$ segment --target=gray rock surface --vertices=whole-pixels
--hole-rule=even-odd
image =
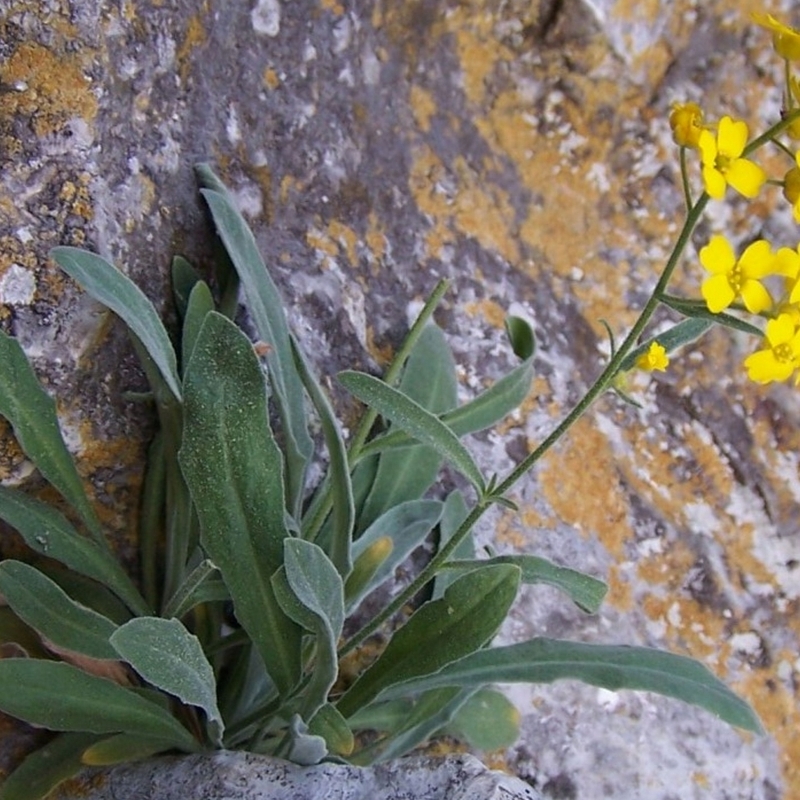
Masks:
[[[312,767],[300,767],[284,761],[246,753],[221,752],[213,755],[188,756],[176,759],[158,759],[144,763],[118,767],[98,773],[89,771],[55,794],[53,800],[143,800],[324,800],[485,800],[542,800],[542,796],[521,780],[486,768],[474,756],[466,755],[438,758],[410,758],[370,768],[325,764]]]
[[[749,25],[747,0],[652,2],[489,0],[252,0],[247,3],[164,0],[0,0],[0,325],[20,339],[59,405],[65,429],[117,548],[135,571],[135,512],[151,418],[123,394],[145,386],[121,327],[75,290],[46,257],[54,244],[83,244],[116,261],[169,317],[168,262],[176,251],[206,267],[211,243],[191,172],[194,161],[211,160],[239,200],[286,300],[292,322],[321,373],[380,364],[403,336],[408,300],[419,301],[441,276],[455,282],[438,318],[456,353],[464,399],[506,370],[512,360],[501,329],[508,310],[532,318],[539,340],[538,377],[522,412],[495,432],[469,442],[485,472],[505,471],[553,428],[599,370],[608,350],[603,318],[621,335],[643,302],[672,240],[682,206],[677,159],[666,122],[671,100],[700,99],[712,119],[732,112],[761,127],[780,111],[780,66],[769,52],[769,37]],[[753,702],[769,733],[754,740],[674,701],[565,684],[512,690],[523,719],[523,736],[508,752],[490,756],[552,798],[638,800],[764,800],[800,796],[800,551],[799,400],[791,388],[748,385],[740,366],[753,343],[719,333],[693,348],[661,377],[638,387],[642,411],[605,398],[517,491],[520,515],[496,514],[480,528],[479,539],[501,550],[539,554],[610,580],[611,593],[601,614],[586,618],[547,588],[525,589],[501,639],[515,642],[537,634],[665,647],[700,658]],[[783,246],[797,244],[790,212],[773,191],[755,208],[736,202],[715,205],[701,234],[724,228],[742,240],[761,232]],[[40,488],[9,436],[0,436],[0,479]],[[30,747],[33,734],[0,719],[0,768],[7,769]],[[697,297],[701,272],[691,252],[675,288]],[[18,555],[19,541],[3,529],[0,556]]]

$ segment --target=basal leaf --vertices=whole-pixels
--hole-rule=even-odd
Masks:
[[[452,584],[441,599],[426,603],[393,635],[382,654],[356,681],[337,703],[337,708],[346,718],[377,697],[388,687],[415,677],[434,673],[446,665],[484,646],[497,631],[516,595],[520,576],[519,568],[509,565],[493,565],[464,575]]]
[[[418,441],[431,447],[442,457],[447,460],[475,485],[481,493],[485,488],[485,483],[478,467],[471,455],[450,428],[440,421],[438,417],[399,391],[370,375],[354,371],[346,371],[338,374],[339,381],[345,388],[363,402],[380,413]]]
[[[186,311],[183,322],[181,341],[181,361],[184,371],[189,361],[193,349],[203,323],[207,314],[214,309],[214,301],[209,288],[205,282],[199,280],[192,289],[187,301]]]
[[[57,419],[55,402],[40,384],[21,347],[15,339],[0,331],[0,414],[9,421],[19,445],[46,480],[54,486],[80,515],[83,521],[102,546],[105,542],[99,520],[85,493],[81,479],[63,439]]]
[[[328,694],[336,679],[338,672],[336,648],[344,622],[344,604],[342,579],[332,563],[318,546],[300,539],[288,539],[284,541],[285,559],[284,568],[273,576],[273,585],[282,608],[295,621],[315,634],[314,642],[316,650],[311,680],[304,690],[300,713],[303,718],[312,718],[326,701]],[[298,609],[294,599],[303,609]],[[285,586],[281,580],[285,574]]]
[[[91,766],[95,767],[110,766],[122,763],[129,763],[153,756],[171,748],[164,741],[130,734],[118,734],[97,742],[85,749],[81,757],[81,761],[84,766]]]
[[[355,521],[355,509],[347,453],[338,423],[328,400],[315,378],[296,340],[292,338],[292,348],[298,373],[309,396],[319,416],[330,460],[329,472],[333,502],[333,523],[327,549],[330,557],[343,579],[347,576],[351,569],[351,546]]]
[[[308,732],[314,735],[320,736],[325,740],[328,750],[335,755],[350,756],[355,746],[354,736],[346,721],[334,706],[329,703],[325,703],[318,710],[309,723]]]
[[[99,734],[123,732],[161,739],[173,746],[188,751],[196,751],[197,743],[188,731],[170,714],[132,691],[102,678],[96,677],[66,663],[22,658],[0,659],[0,709],[10,715],[34,725],[56,731],[79,731]]]
[[[19,617],[48,641],[60,649],[82,654],[97,659],[116,660],[117,656],[108,639],[118,627],[112,621],[92,610],[75,602],[55,583],[35,568],[19,561],[7,560],[0,563],[0,594]]]
[[[175,398],[181,399],[180,383],[178,376],[176,356],[169,337],[153,305],[143,292],[126,276],[103,258],[90,252],[75,247],[56,247],[49,253],[59,266],[95,299],[118,315],[142,344],[153,360]]]
[[[206,657],[199,640],[176,619],[166,619],[154,617],[140,617],[131,620],[118,628],[110,638],[111,645],[123,660],[127,661],[144,680],[161,690],[179,698],[182,702],[202,708],[210,722],[217,724],[220,738],[224,727],[216,699],[216,679],[212,668]]]
[[[520,713],[511,701],[501,692],[488,688],[482,688],[475,693],[458,709],[447,727],[447,732],[467,742],[471,747],[481,750],[488,751],[506,748],[514,744],[519,735]]]
[[[200,519],[202,545],[209,558],[217,565],[230,592],[237,618],[257,647],[274,682],[285,693],[300,677],[300,628],[285,616],[276,599],[270,578],[283,562],[283,540],[289,535],[284,522],[283,461],[270,429],[263,373],[249,341],[234,324],[214,311],[207,315],[186,371],[184,383],[184,440],[178,457]]]
[[[206,602],[216,602],[230,600],[230,595],[223,582],[219,579],[217,567],[209,559],[205,559],[197,565],[185,579],[176,592],[170,599],[164,609],[163,616],[168,618],[174,617],[179,619],[198,604]]]
[[[381,700],[444,686],[476,686],[491,683],[543,683],[563,679],[577,679],[589,684],[612,690],[630,689],[657,692],[704,708],[730,724],[755,732],[762,732],[761,723],[751,707],[729,689],[704,666],[693,659],[652,648],[590,644],[538,638],[519,644],[481,650],[443,667],[437,674],[418,678],[394,686],[383,693]]]
[[[0,516],[20,533],[28,546],[37,552],[61,562],[74,571],[92,578],[108,587],[136,613],[147,614],[152,613],[125,572],[111,554],[92,540],[79,534],[61,513],[49,506],[16,490],[0,486]]]
[[[83,768],[82,755],[86,748],[91,746],[99,738],[97,734],[85,733],[65,733],[56,736],[42,747],[29,754],[22,762],[0,785],[0,800],[39,800],[45,797],[62,782],[72,777]]]
[[[371,573],[368,580],[360,582],[358,586],[348,580],[347,606],[349,611],[355,608],[371,591],[379,586],[393,574],[395,570],[425,539],[439,521],[443,507],[442,502],[431,500],[414,500],[397,505],[379,517],[353,545],[353,558],[357,562],[368,549],[381,540],[386,539],[392,544],[386,555]]]
[[[228,193],[213,189],[202,189],[201,193],[208,205],[219,235],[240,278],[250,312],[260,338],[271,347],[266,356],[276,403],[286,434],[287,505],[292,515],[299,519],[307,463],[313,450],[313,443],[308,433],[302,384],[296,370],[282,301],[261,257],[254,237],[247,224],[232,202]],[[205,164],[197,168],[198,177],[204,185],[218,186],[219,182]]]

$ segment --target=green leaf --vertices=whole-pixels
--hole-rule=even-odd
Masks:
[[[344,579],[352,569],[351,556],[351,548],[355,518],[355,509],[347,453],[338,423],[329,402],[314,376],[293,336],[291,340],[296,367],[305,388],[319,416],[330,460],[329,471],[333,501],[333,524],[327,552],[340,574]]]
[[[22,762],[0,785],[0,800],[39,800],[45,797],[62,782],[74,776],[85,766],[82,760],[82,753],[98,739],[97,734],[83,733],[65,733],[55,737],[42,747],[28,755]]]
[[[461,577],[449,587],[441,599],[427,602],[414,613],[405,625],[394,634],[381,655],[357,680],[337,703],[337,708],[346,718],[376,698],[386,688],[414,677],[433,673],[450,663],[484,646],[497,631],[516,595],[520,576],[519,568],[509,565],[495,565],[484,567]]]
[[[200,276],[188,260],[181,256],[175,256],[172,261],[171,270],[171,285],[176,308],[180,319],[185,319],[189,298],[192,290],[197,283],[202,281]]]
[[[261,257],[254,237],[243,217],[234,206],[228,193],[213,188],[200,190],[210,210],[217,230],[240,278],[247,299],[248,307],[260,338],[272,347],[266,356],[276,403],[286,434],[287,507],[295,518],[300,518],[300,506],[303,499],[306,465],[313,451],[313,444],[308,432],[302,385],[295,367],[282,301]],[[219,187],[219,182],[206,165],[200,165],[196,171],[201,182],[207,186]]]
[[[577,679],[589,684],[612,690],[630,689],[657,692],[704,708],[732,725],[758,733],[762,732],[761,723],[751,707],[729,689],[704,666],[695,660],[667,652],[643,647],[600,645],[537,638],[523,643],[478,651],[446,666],[436,674],[412,679],[383,691],[381,699],[388,699],[444,686],[476,686],[491,683],[544,683],[562,679]]]
[[[515,354],[524,361],[531,359],[535,355],[536,345],[535,337],[532,329],[529,323],[523,318],[510,315],[505,319],[505,328]]]
[[[468,509],[465,499],[459,490],[450,493],[446,498],[439,527],[439,540],[437,544],[437,552],[441,550],[457,531],[468,515]],[[435,576],[431,598],[435,600],[443,596],[445,590],[458,576],[456,572],[444,569],[440,569]],[[474,559],[475,551],[472,532],[463,538],[452,555],[452,559],[461,559],[465,560]]]
[[[106,260],[90,252],[75,247],[57,247],[50,251],[51,258],[95,299],[118,315],[142,344],[155,363],[176,400],[181,398],[180,382],[178,376],[176,356],[169,337],[153,305],[138,286]]]
[[[225,601],[230,599],[230,595],[223,582],[217,576],[218,570],[212,561],[205,559],[196,566],[183,582],[164,608],[163,616],[168,618],[172,617],[180,618],[193,608],[201,603]]]
[[[325,740],[328,750],[335,755],[349,756],[356,745],[352,731],[345,720],[335,707],[329,703],[324,703],[309,722],[308,729],[309,734],[320,736]]]
[[[530,555],[502,555],[483,560],[454,560],[443,565],[442,569],[448,572],[470,570],[487,563],[503,563],[518,566],[522,572],[522,583],[527,584],[544,583],[555,587],[566,593],[581,609],[594,614],[599,608],[609,588],[604,582],[576,570],[559,566],[545,559]]]
[[[92,610],[75,602],[55,583],[35,568],[19,561],[7,560],[0,563],[0,595],[4,596],[8,604],[21,619],[57,648],[82,654],[97,659],[117,660],[116,654],[108,639],[118,627],[112,621]]]
[[[442,502],[431,500],[412,500],[394,507],[378,518],[353,545],[353,557],[356,561],[379,540],[387,539],[393,543],[387,555],[375,569],[367,581],[357,586],[348,582],[347,603],[348,612],[352,610],[372,591],[393,575],[396,569],[425,539],[439,521],[443,508]]]
[[[56,731],[80,731],[99,734],[122,732],[161,739],[175,747],[192,752],[197,750],[197,743],[188,731],[166,711],[133,692],[105,679],[96,677],[66,663],[22,658],[0,659],[0,710],[10,715],[34,725]]]
[[[183,324],[181,340],[181,358],[184,371],[189,361],[201,328],[207,314],[214,310],[214,301],[209,288],[205,282],[199,280],[194,286],[189,295]]]
[[[285,613],[296,622],[315,634],[316,653],[310,682],[305,688],[299,714],[304,718],[311,718],[325,704],[328,694],[336,679],[338,672],[336,647],[344,625],[344,605],[342,580],[337,570],[321,548],[309,542],[298,539],[286,539],[284,543],[285,557],[284,567],[273,576],[273,587],[279,602]]]
[[[345,371],[338,374],[338,379],[343,386],[360,400],[380,413],[418,441],[431,447],[452,464],[482,493],[485,488],[485,483],[478,467],[471,455],[453,432],[433,414],[402,393],[370,375],[354,371]]]
[[[705,319],[720,325],[761,338],[765,334],[761,329],[733,315],[724,312],[716,313],[709,311],[705,300],[686,299],[670,295],[661,295],[659,299],[665,305],[677,311],[687,317]]]
[[[65,444],[58,424],[55,402],[40,384],[21,347],[15,339],[0,331],[0,414],[9,421],[20,446],[46,480],[53,485],[79,514],[93,535],[101,544],[105,543],[100,522],[84,491],[83,485],[72,458]]]
[[[109,552],[94,541],[78,533],[60,512],[45,504],[16,490],[0,486],[0,517],[17,530],[30,548],[37,552],[61,562],[71,569],[96,580],[109,588],[134,611],[139,614],[150,614],[150,610],[120,565]]]
[[[465,741],[473,748],[486,751],[503,749],[512,746],[519,736],[520,714],[516,707],[505,695],[495,689],[481,688],[474,694],[458,709],[447,728],[449,733]]]
[[[216,744],[220,743],[224,725],[216,702],[216,682],[213,670],[204,653],[200,641],[177,620],[152,617],[140,617],[131,620],[118,628],[109,641],[121,658],[128,662],[145,681],[161,690],[178,698],[184,703],[201,708],[211,723],[216,723]]]
[[[309,732],[309,728],[299,715],[294,715],[290,722],[289,738],[288,759],[294,763],[303,766],[311,766],[320,763],[328,754],[327,744],[324,738]]]
[[[81,758],[83,765],[96,767],[109,766],[122,763],[128,763],[148,758],[169,749],[169,744],[162,740],[149,738],[130,734],[118,734],[89,746],[83,753]]]
[[[655,342],[664,347],[667,353],[671,353],[683,346],[696,340],[715,324],[714,320],[701,317],[696,317],[683,320],[667,330],[651,338],[631,351],[624,359],[620,367],[620,371],[626,371],[634,368],[638,359],[649,350],[650,345]]]
[[[388,510],[404,502],[421,498],[437,477],[442,465],[442,459],[435,449],[419,444],[414,444],[404,450],[384,453],[378,458],[369,458],[358,463],[353,474],[353,487],[358,511],[356,532],[359,536],[371,523]],[[439,414],[453,408],[457,402],[457,384],[455,364],[444,334],[438,326],[429,322],[420,331],[407,359],[398,388],[404,394],[432,413]]]
[[[372,746],[358,752],[350,761],[359,765],[367,765],[400,757],[429,739],[448,724],[474,691],[450,687],[426,692],[414,700],[407,712],[389,731],[387,736]]]
[[[283,563],[283,540],[289,535],[284,522],[284,502],[281,454],[270,431],[263,373],[249,342],[234,324],[214,311],[207,315],[187,368],[184,383],[184,440],[178,457],[199,516],[203,548],[219,569],[230,592],[237,618],[260,652],[268,672],[281,692],[288,692],[300,677],[300,629],[286,617],[275,597],[270,577]]]

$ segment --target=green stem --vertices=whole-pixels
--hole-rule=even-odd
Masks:
[[[686,157],[686,147],[680,147],[680,165],[682,184],[687,212],[687,214],[693,205],[689,181]]]
[[[709,196],[704,192],[688,213],[682,229],[667,263],[651,295],[624,341],[610,359],[605,368],[582,398],[563,420],[539,446],[512,470],[510,474],[497,485],[493,493],[494,497],[500,497],[507,493],[574,424],[609,386],[655,311],[695,227],[709,200]],[[418,593],[436,574],[492,504],[491,497],[489,502],[476,504],[458,529],[413,581],[380,613],[343,644],[339,651],[339,658],[352,650],[376,631]]]

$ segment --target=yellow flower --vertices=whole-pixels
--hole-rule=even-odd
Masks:
[[[758,25],[770,31],[773,37],[773,46],[778,55],[787,60],[800,60],[800,31],[786,25],[782,23],[770,14],[756,13],[751,14],[751,19]]]
[[[674,103],[669,118],[669,123],[672,130],[673,139],[679,146],[697,148],[699,137],[703,129],[703,112],[696,103],[690,102],[684,104]]]
[[[653,341],[648,350],[639,357],[636,362],[636,366],[640,369],[650,372],[655,371],[665,371],[669,363],[669,358],[664,347],[657,342]]]
[[[745,122],[732,120],[728,115],[720,120],[716,138],[709,130],[702,130],[697,143],[701,153],[703,183],[706,191],[713,199],[721,199],[725,193],[728,184],[745,197],[752,198],[756,196],[766,180],[767,176],[763,169],[753,162],[741,157],[747,141],[748,129]]]
[[[758,280],[772,273],[775,257],[771,251],[770,244],[765,240],[758,240],[747,247],[738,261],[731,245],[724,236],[714,235],[706,246],[701,249],[699,255],[703,267],[712,274],[703,282],[701,290],[709,310],[713,313],[718,313],[729,307],[740,296],[749,312],[757,314],[772,307],[772,300],[767,290]]]
[[[800,368],[800,329],[790,314],[781,314],[776,318],[767,322],[765,337],[765,347],[747,357],[744,362],[749,378],[755,382],[765,384],[774,381],[783,381],[789,378],[796,369]],[[800,383],[800,378],[795,382]]]

